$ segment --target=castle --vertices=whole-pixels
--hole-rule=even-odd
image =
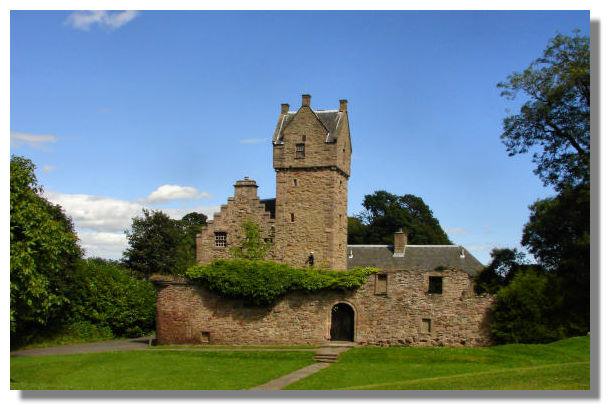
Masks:
[[[407,237],[402,230],[394,234],[394,245],[347,245],[347,193],[352,151],[347,100],[340,100],[337,110],[312,110],[310,95],[303,95],[300,108],[293,113],[287,104],[282,104],[273,136],[273,164],[276,174],[276,199],[259,199],[255,181],[247,177],[236,182],[234,194],[203,228],[196,241],[197,262],[202,263],[231,257],[231,248],[238,245],[244,236],[242,226],[248,220],[259,226],[264,237],[272,246],[267,258],[294,266],[344,269],[360,266],[373,266],[382,271],[371,276],[365,285],[352,292],[291,293],[286,295],[272,307],[248,307],[238,300],[224,298],[177,277],[159,276],[153,278],[158,287],[157,312],[157,338],[160,343],[224,343],[228,344],[273,343],[301,344],[335,340],[353,341],[362,344],[480,345],[489,343],[487,315],[493,300],[490,296],[474,294],[471,276],[483,267],[464,247],[453,245],[407,245]]]

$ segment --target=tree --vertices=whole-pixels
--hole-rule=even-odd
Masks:
[[[110,329],[115,336],[138,336],[147,334],[154,329],[155,323],[156,299],[156,290],[150,281],[137,279],[131,276],[128,270],[115,261],[106,260],[98,258],[90,258],[79,261],[75,270],[75,278],[67,295],[70,300],[70,316],[77,322],[82,321],[90,323],[98,327]]]
[[[363,206],[366,210],[359,215],[362,227],[353,219],[349,231],[348,241],[362,239],[362,243],[373,244],[393,244],[393,234],[401,228],[408,234],[408,242],[412,244],[451,244],[451,242],[430,209],[421,198],[410,194],[399,196],[380,190],[364,197]]]
[[[499,291],[492,315],[492,320],[490,325],[492,336],[497,343],[541,343],[553,341],[564,337],[564,331],[554,320],[554,310],[553,303],[558,300],[557,292],[552,289],[552,275],[537,268],[533,267],[517,270],[510,284]]]
[[[38,183],[34,172],[35,166],[29,159],[12,155],[10,165],[10,311],[12,343],[26,342],[28,337],[51,323],[57,323],[62,320],[64,311],[67,305],[66,290],[70,284],[71,273],[82,254],[71,220],[65,215],[60,206],[52,204],[41,196],[42,190]]]
[[[538,201],[530,207],[531,213],[529,222],[524,226],[522,243],[544,267],[556,276],[557,286],[552,286],[561,292],[562,298],[558,314],[566,324],[570,335],[584,334],[589,330],[590,314],[590,208],[589,185],[582,185],[574,188],[563,189],[557,196]]]
[[[590,141],[590,59],[589,38],[576,32],[572,37],[559,34],[551,39],[542,56],[534,61],[522,72],[515,72],[497,86],[502,90],[501,95],[513,100],[520,94],[528,99],[522,105],[519,112],[504,118],[504,131],[501,138],[510,156],[533,151],[533,160],[537,166],[534,171],[543,181],[544,185],[553,185],[558,189],[568,186],[573,186],[589,182]]]
[[[123,254],[123,263],[130,269],[144,278],[154,273],[175,274],[183,274],[189,266],[193,264],[196,258],[195,247],[195,237],[207,219],[205,215],[194,212],[187,214],[180,220],[174,220],[162,211],[150,211],[144,208],[142,217],[135,217],[132,221],[131,229],[126,231],[129,246]]]
[[[254,260],[260,260],[264,258],[271,249],[272,243],[264,239],[262,235],[262,230],[258,224],[250,220],[247,220],[242,223],[243,237],[238,246],[231,248],[231,254],[234,258]]]
[[[491,294],[495,294],[503,287],[508,285],[517,271],[522,268],[527,266],[525,263],[525,255],[516,249],[504,248],[494,248],[491,252],[491,263],[474,277],[475,283],[475,291],[480,294],[486,292]]]

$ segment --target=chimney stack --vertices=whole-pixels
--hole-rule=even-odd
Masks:
[[[306,107],[310,107],[311,96],[308,94],[303,94],[302,97],[302,106]]]
[[[345,99],[340,99],[339,102],[339,112],[346,112],[347,110],[347,104],[349,102]]]
[[[289,109],[289,104],[287,103],[282,103],[281,106],[281,113],[284,114],[288,113]]]
[[[405,253],[405,248],[407,244],[407,236],[401,227],[394,235],[394,252],[393,257],[404,257]]]

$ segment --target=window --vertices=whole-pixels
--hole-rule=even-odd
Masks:
[[[306,140],[306,135],[302,135],[302,141],[305,142]]]
[[[421,322],[421,333],[431,333],[432,329],[432,324],[431,319],[425,318],[423,318]]]
[[[299,143],[297,144],[296,145],[296,151],[295,158],[305,158],[305,144],[303,143]]]
[[[215,247],[226,247],[227,245],[227,233],[225,232],[216,232],[214,233],[215,237]]]
[[[290,216],[290,220],[291,222],[295,222],[295,217],[294,213],[291,213]]]
[[[375,294],[380,295],[386,295],[387,293],[387,289],[388,281],[387,274],[378,274],[376,275],[375,286]]]
[[[430,276],[429,279],[429,284],[428,293],[433,294],[442,294],[443,290],[443,277],[437,276]]]
[[[298,181],[297,179],[293,179],[293,183],[294,187],[297,187],[298,185]]]
[[[210,332],[204,331],[202,331],[201,334],[201,343],[210,343],[211,341],[211,337]]]

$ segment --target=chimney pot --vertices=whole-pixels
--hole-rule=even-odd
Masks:
[[[339,102],[339,112],[346,112],[347,110],[347,104],[349,102],[345,99],[340,99]]]
[[[401,227],[394,235],[394,257],[404,257],[405,253],[405,248],[407,244],[407,236]]]
[[[281,106],[281,113],[284,114],[288,113],[289,109],[289,104],[287,103],[282,103]]]
[[[310,107],[311,97],[309,94],[303,94],[302,97],[302,106]]]

